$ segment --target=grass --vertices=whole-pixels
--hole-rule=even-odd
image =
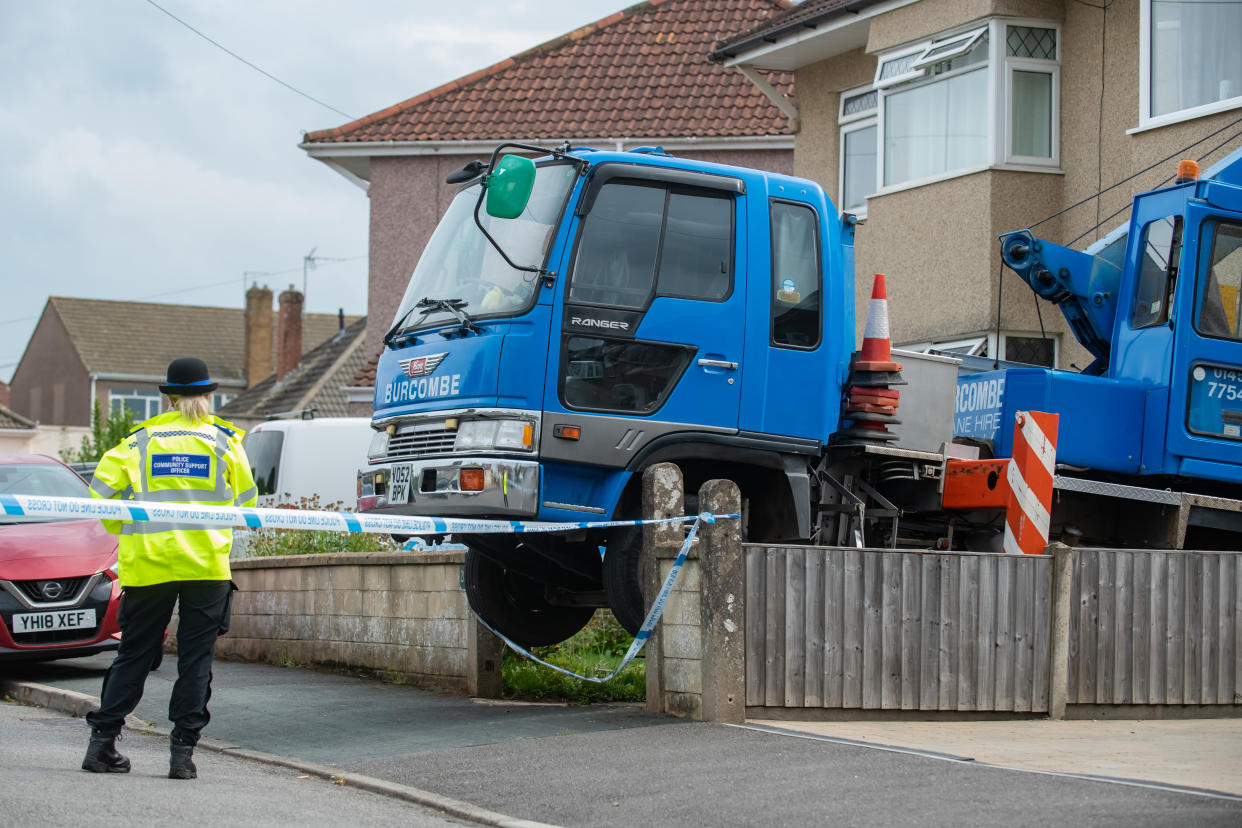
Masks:
[[[629,664],[619,675],[604,683],[589,682],[562,674],[524,658],[507,648],[503,658],[503,697],[526,700],[562,700],[573,703],[591,703],[615,701],[643,701],[645,697],[645,663],[641,655]],[[603,677],[613,671],[629,648],[632,638],[607,610],[599,610],[583,630],[560,644],[533,648],[532,653],[543,660],[581,675]]]

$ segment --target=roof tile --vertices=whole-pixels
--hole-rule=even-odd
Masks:
[[[383,141],[502,140],[517,138],[686,137],[706,135],[748,136],[789,134],[787,118],[740,73],[708,59],[726,21],[735,27],[760,25],[796,9],[788,0],[647,0],[520,54],[342,126],[308,133],[306,143],[342,143]],[[791,73],[770,73],[769,81],[788,98],[794,93]],[[712,132],[712,111],[738,111],[727,130]],[[697,98],[695,108],[680,112],[690,94]]]

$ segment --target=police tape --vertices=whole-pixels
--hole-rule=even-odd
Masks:
[[[4,515],[61,519],[91,519],[174,524],[170,528],[242,527],[256,529],[289,529],[399,535],[564,532],[588,528],[603,528],[660,523],[677,523],[695,520],[696,516],[675,517],[666,519],[589,522],[556,522],[487,520],[273,508],[201,505],[93,498],[57,497],[0,493],[0,509]]]
[[[54,518],[64,520],[92,519],[171,524],[170,528],[234,527],[384,534],[515,533],[560,532],[591,528],[605,528],[694,521],[656,598],[620,664],[605,677],[583,676],[538,658],[478,617],[480,623],[522,656],[571,677],[594,683],[604,683],[619,674],[642,651],[662,613],[702,522],[714,523],[717,518],[738,518],[736,514],[713,515],[709,513],[660,519],[592,522],[555,522],[480,520],[271,508],[199,505],[91,498],[54,497],[0,493],[0,508],[6,516]]]
[[[581,675],[539,658],[495,629],[476,613],[479,622],[512,649],[526,658],[568,676],[592,683],[605,683],[622,672],[644,647],[661,616],[668,598],[676,581],[702,522],[714,523],[716,518],[737,518],[741,515],[713,515],[709,513],[702,513],[693,517],[694,521],[653,604],[619,665],[605,677],[597,677]]]

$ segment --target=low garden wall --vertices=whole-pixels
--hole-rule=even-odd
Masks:
[[[229,632],[217,641],[216,656],[277,664],[361,668],[410,685],[487,697],[500,697],[502,642],[476,622],[460,582],[465,552],[415,551],[365,554],[339,553],[253,558],[231,561],[233,580],[236,584]],[[168,646],[175,647],[175,616]]]

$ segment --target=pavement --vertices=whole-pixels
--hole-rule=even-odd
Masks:
[[[423,804],[438,815],[487,825],[801,825],[830,822],[841,825],[1089,825],[1093,826],[1242,825],[1242,721],[1231,719],[1141,721],[833,722],[751,721],[740,727],[710,724],[645,713],[640,705],[569,706],[473,700],[334,673],[217,660],[211,705],[213,717],[200,748],[318,779],[344,780],[347,787],[383,794],[413,808]],[[93,706],[109,655],[56,662],[0,665],[0,695],[79,715]],[[171,660],[150,678],[131,730],[160,732],[175,671]],[[0,734],[0,774],[18,761]],[[212,784],[213,768],[192,784]],[[80,721],[79,750],[85,746],[86,728]]]

